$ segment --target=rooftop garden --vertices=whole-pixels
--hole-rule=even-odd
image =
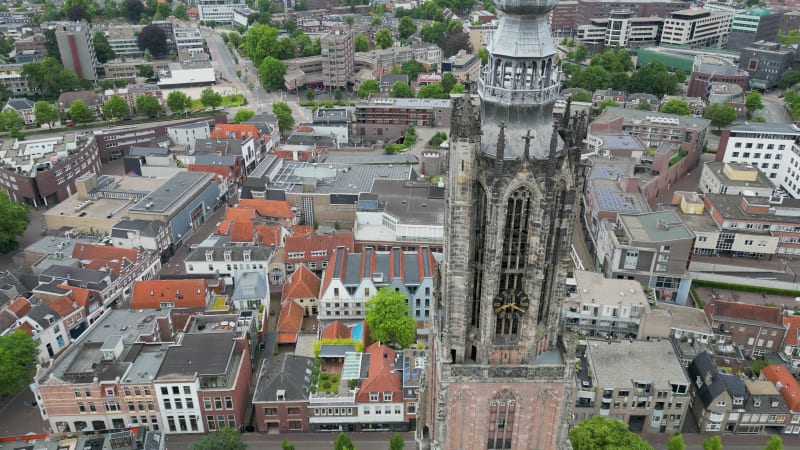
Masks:
[[[209,309],[213,311],[228,310],[227,301],[228,297],[223,295],[216,295]]]

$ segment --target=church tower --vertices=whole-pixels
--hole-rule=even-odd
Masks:
[[[569,104],[562,120],[554,121],[552,114],[559,88],[556,51],[545,17],[558,0],[496,0],[496,5],[503,13],[477,84],[477,94],[454,96],[450,138],[449,177],[445,222],[446,236],[432,328],[432,355],[418,428],[424,445],[434,449],[559,449],[566,445],[566,419],[569,414],[574,352],[560,333],[559,320],[566,275],[571,266],[570,253],[572,234],[582,183],[579,146],[585,137],[586,117],[570,117]]]

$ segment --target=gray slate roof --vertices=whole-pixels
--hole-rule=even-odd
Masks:
[[[30,100],[26,98],[10,98],[7,103],[7,106],[17,111],[29,110],[34,109],[34,103]]]
[[[687,370],[691,382],[696,386],[696,381],[698,377],[703,381],[702,385],[697,391],[697,395],[702,402],[704,408],[709,407],[722,393],[726,391],[733,397],[740,397],[744,398],[746,393],[746,386],[740,377],[732,374],[721,373],[713,362],[709,353],[705,352],[701,352],[690,364]],[[706,375],[710,373],[712,378],[710,383],[706,383]]]
[[[9,270],[5,272],[0,272],[0,307],[17,296],[28,297],[28,291],[25,287]]]
[[[201,375],[225,374],[235,346],[234,338],[236,333],[226,333],[188,334],[184,335],[181,345],[170,347],[159,370],[157,378],[170,377],[180,377],[191,376],[197,373]]]
[[[263,271],[238,271],[235,276],[235,285],[233,293],[231,297],[231,301],[257,299],[264,299],[268,297],[269,293],[264,273]]]
[[[304,401],[308,399],[307,388],[309,384],[313,363],[312,358],[304,357],[293,354],[282,354],[265,360],[261,370],[254,395],[253,402],[272,402],[277,401],[277,391],[283,390],[285,401]]]
[[[113,225],[111,231],[111,237],[127,238],[127,231],[138,231],[141,236],[148,237],[154,237],[158,235],[158,229],[166,226],[163,222],[156,220],[157,221],[139,220],[140,219],[132,220],[124,219]]]
[[[244,250],[250,250],[250,261],[264,261],[269,260],[273,252],[273,247],[248,246],[238,247],[227,246],[225,247],[198,247],[192,250],[184,261],[206,261],[206,251],[213,251],[212,261],[224,261],[224,255],[226,251],[231,251],[230,261],[244,261]]]

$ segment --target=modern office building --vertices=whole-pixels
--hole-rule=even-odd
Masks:
[[[715,47],[720,48],[724,47],[731,28],[733,13],[725,11],[713,11],[705,9],[687,9],[673,12],[665,18],[661,40],[661,44],[666,44],[693,47]]]

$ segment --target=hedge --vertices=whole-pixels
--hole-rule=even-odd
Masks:
[[[779,295],[783,296],[796,297],[800,296],[800,291],[787,289],[773,288],[750,285],[744,285],[701,280],[693,280],[692,285],[694,289],[694,286],[728,290],[735,291],[759,293],[764,293],[774,295]]]

